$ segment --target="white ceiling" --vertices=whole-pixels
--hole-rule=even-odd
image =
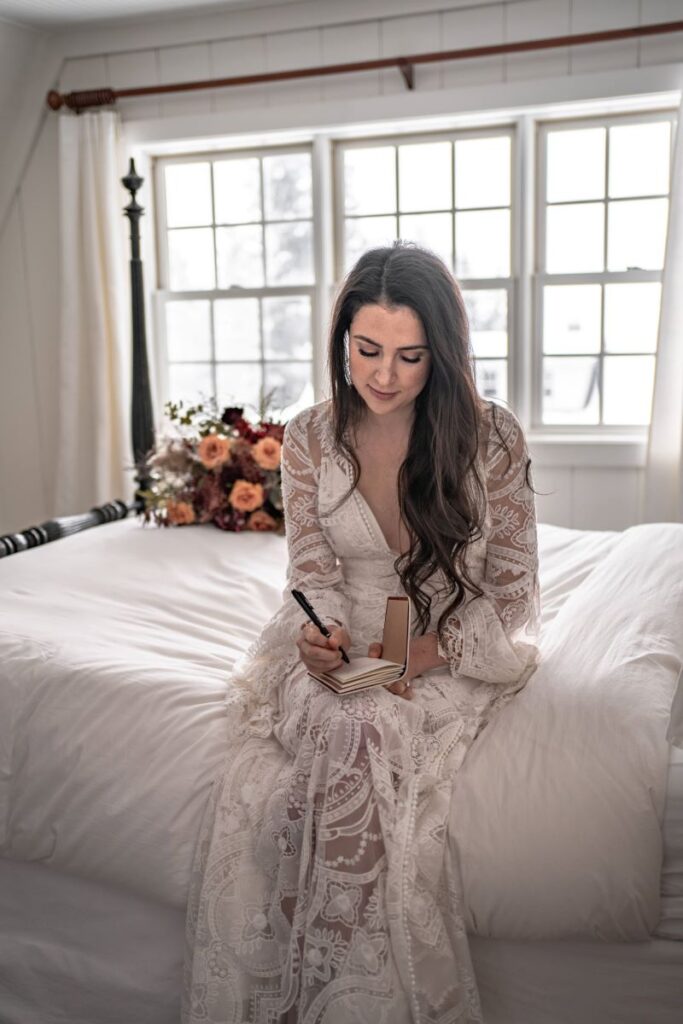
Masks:
[[[194,3],[190,0],[0,0],[0,19],[44,29],[65,27],[79,24],[139,17],[146,18],[165,13],[178,15],[214,11],[220,8],[234,8],[254,6],[266,6],[293,0],[200,0]]]

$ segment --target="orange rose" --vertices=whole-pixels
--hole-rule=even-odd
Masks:
[[[251,514],[248,520],[247,529],[259,532],[263,532],[274,531],[277,527],[277,523],[273,517],[263,510],[259,509]]]
[[[245,480],[237,480],[233,486],[228,500],[231,506],[238,511],[245,513],[252,512],[259,508],[264,503],[264,491],[261,484],[249,482]]]
[[[166,504],[167,518],[170,523],[176,525],[187,525],[192,524],[195,520],[195,514],[191,505],[185,502],[176,502],[171,500]]]
[[[208,469],[212,469],[223,464],[229,457],[231,448],[231,444],[229,439],[220,435],[210,434],[201,439],[197,452],[199,457],[203,465]]]
[[[280,466],[281,452],[281,443],[276,439],[272,437],[264,437],[253,446],[252,455],[257,464],[263,469],[268,470],[275,470]]]

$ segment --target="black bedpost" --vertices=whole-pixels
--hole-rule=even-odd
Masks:
[[[142,264],[140,250],[139,220],[144,210],[136,201],[136,193],[144,181],[136,172],[134,162],[131,158],[129,172],[121,181],[131,195],[131,201],[124,211],[131,223],[131,293],[133,346],[132,375],[132,441],[137,487],[133,503],[129,504],[119,499],[94,508],[86,513],[55,518],[17,533],[0,536],[0,559],[99,525],[126,518],[130,511],[140,512],[145,505],[139,493],[147,488],[149,479],[147,458],[154,445],[154,429],[146,345]]]
[[[149,485],[147,457],[154,445],[154,426],[147,355],[142,261],[140,257],[140,244],[139,221],[144,209],[137,203],[136,194],[145,180],[136,173],[134,160],[131,159],[128,173],[121,182],[131,195],[131,202],[123,209],[130,222],[131,259],[130,264],[132,323],[132,443],[137,485],[135,496],[136,505],[139,509],[144,505],[139,493]]]

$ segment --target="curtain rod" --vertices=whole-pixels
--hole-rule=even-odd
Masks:
[[[58,110],[64,105],[77,112],[89,108],[114,104],[118,99],[256,84],[337,74],[352,73],[396,67],[400,72],[408,90],[415,88],[414,65],[474,58],[641,37],[683,31],[683,21],[674,21],[626,28],[469,48],[418,54],[357,62],[295,69],[234,77],[122,89],[101,88],[77,91],[64,94],[52,89],[47,96],[47,104],[53,110]]]

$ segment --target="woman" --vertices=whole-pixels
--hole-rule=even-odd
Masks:
[[[464,927],[455,836],[446,834],[450,790],[466,752],[487,721],[522,687],[536,666],[538,611],[537,553],[534,505],[525,438],[513,413],[481,400],[474,385],[466,314],[459,288],[442,261],[425,250],[401,242],[367,252],[349,273],[336,300],[330,335],[331,401],[307,409],[289,422],[283,443],[283,488],[290,562],[283,607],[266,626],[232,683],[245,715],[234,729],[226,772],[213,788],[198,845],[190,899],[183,1019],[189,1021],[327,1024],[481,1021],[481,1010]],[[340,698],[309,677],[308,671],[340,665],[340,650],[379,657],[386,598],[394,593],[410,596],[415,627],[404,681]],[[329,641],[307,623],[289,591],[301,588],[331,632]]]

